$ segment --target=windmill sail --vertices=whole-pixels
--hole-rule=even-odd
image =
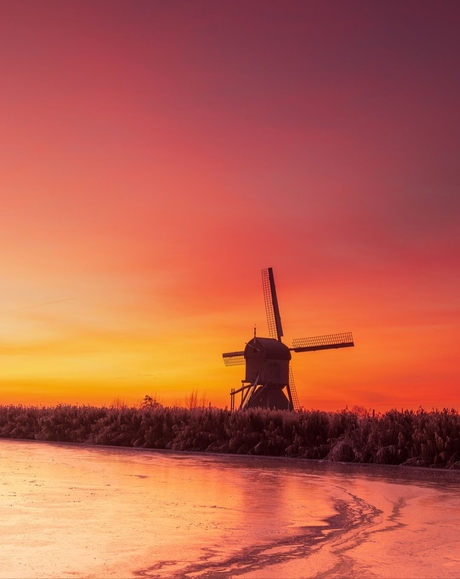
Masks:
[[[223,353],[222,355],[225,366],[229,366],[242,365],[245,363],[244,355],[244,351],[234,351],[236,352]]]
[[[293,367],[289,366],[289,383],[287,387],[288,393],[293,410],[298,411],[300,410],[300,405],[296,388],[293,373],[292,368]]]
[[[266,311],[269,336],[280,341],[283,333],[275,285],[272,267],[266,269],[262,270],[262,281],[264,298]]]
[[[350,347],[354,346],[353,337],[351,331],[343,333],[306,338],[296,339],[293,340],[293,346],[291,350],[298,352],[312,351],[328,349],[333,349],[345,347]]]

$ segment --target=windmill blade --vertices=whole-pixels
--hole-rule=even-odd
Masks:
[[[293,367],[289,366],[289,383],[287,387],[290,400],[294,411],[300,411],[300,405],[295,384],[292,368]]]
[[[269,336],[280,341],[283,333],[275,285],[272,267],[266,269],[262,270],[262,281],[264,298],[266,311]]]
[[[222,355],[224,363],[227,366],[232,366],[241,365],[245,364],[244,353],[244,351],[238,351],[234,352],[224,353]]]
[[[317,350],[334,349],[346,347],[353,347],[354,345],[353,337],[351,332],[342,333],[298,339],[293,340],[293,347],[290,349],[296,352],[315,351]]]

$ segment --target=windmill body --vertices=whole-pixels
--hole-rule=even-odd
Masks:
[[[283,333],[272,267],[262,271],[262,277],[267,319],[270,337],[259,337],[255,335],[246,345],[244,351],[236,351],[223,354],[224,363],[229,366],[242,364],[246,365],[245,377],[240,388],[231,390],[231,409],[235,410],[235,395],[241,393],[240,409],[258,407],[287,410],[294,410],[299,409],[299,404],[292,372],[290,365],[291,351],[302,352],[354,346],[353,339],[351,332],[294,340],[293,347],[289,348],[281,340]]]
[[[255,336],[246,344],[245,351],[223,354],[225,365],[246,364],[246,374],[241,386],[238,390],[232,389],[231,394],[231,409],[235,410],[235,395],[241,392],[241,401],[240,408],[248,408],[261,407],[266,408],[292,410],[294,406],[290,386],[290,368],[289,364],[291,357],[290,349],[279,340],[272,338],[259,337]],[[284,391],[285,387],[287,391],[287,397]]]
[[[282,388],[289,382],[289,362],[291,359],[291,354],[289,348],[281,342],[275,339],[254,337],[251,341],[248,342],[244,351],[244,356],[246,363],[246,382],[254,383],[254,381],[258,379],[262,385],[269,383],[276,387]]]

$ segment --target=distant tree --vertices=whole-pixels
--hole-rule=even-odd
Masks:
[[[153,397],[149,395],[145,395],[142,402],[141,406],[144,408],[163,408],[163,407],[156,399],[156,397]]]

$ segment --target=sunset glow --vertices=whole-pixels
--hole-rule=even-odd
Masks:
[[[137,405],[147,393],[165,404],[183,404],[192,390],[212,405],[229,406],[229,393],[244,376],[242,367],[225,368],[221,353],[242,349],[256,328],[259,336],[267,335],[260,271],[273,266],[287,345],[295,338],[352,331],[356,348],[293,355],[293,368],[301,406],[331,410],[358,405],[374,409],[460,407],[460,229],[459,115],[460,4],[447,1],[270,1],[98,0],[76,2],[13,0],[2,3],[0,24],[1,122],[0,145],[0,296],[0,400],[2,404],[111,404],[116,398]]]

